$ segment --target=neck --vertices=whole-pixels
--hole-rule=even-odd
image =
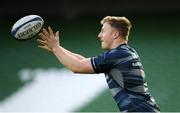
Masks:
[[[116,41],[112,44],[111,49],[115,48],[122,44],[127,44],[129,42],[125,40],[118,40],[120,41]]]

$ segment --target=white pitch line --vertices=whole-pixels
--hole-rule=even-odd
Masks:
[[[83,74],[74,74],[71,72],[65,69],[60,69],[53,68],[49,69],[37,69],[33,70],[29,69],[25,69],[21,70],[19,74],[21,80],[26,82],[32,79],[32,81],[28,83],[23,87],[2,102],[0,104],[0,111],[3,112],[69,112],[73,111],[82,106],[83,106],[94,99],[96,97],[103,91],[107,89],[107,86],[105,78],[103,74],[98,75],[94,74],[93,75]]]

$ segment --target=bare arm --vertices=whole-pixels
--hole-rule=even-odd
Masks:
[[[91,63],[90,58],[86,58],[82,56],[71,52],[65,49],[59,45],[59,32],[57,31],[54,36],[54,34],[51,28],[49,27],[48,26],[48,31],[44,29],[43,28],[43,32],[38,35],[41,37],[41,41],[40,39],[38,40],[42,45],[38,46],[49,51],[53,52],[54,54],[61,63],[66,67],[72,71],[76,73],[94,73],[94,71]]]
[[[80,58],[75,55],[70,53],[65,50],[64,49],[64,48],[60,46],[56,46],[58,47],[53,48],[53,52],[58,59],[64,66],[68,68],[72,71],[76,73],[94,73],[90,59],[88,58],[78,59]]]
[[[67,50],[68,49],[66,49],[62,47],[60,47],[64,50],[63,51],[67,52],[67,53],[72,55],[78,59],[82,60],[86,58],[84,57],[83,56],[72,52]]]

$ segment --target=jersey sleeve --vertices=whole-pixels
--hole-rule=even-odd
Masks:
[[[91,63],[93,68],[96,73],[103,73],[107,72],[110,68],[111,66],[111,62],[107,59],[111,59],[109,58],[111,57],[108,52],[106,52],[98,56],[94,57],[91,58]]]
[[[93,68],[96,73],[105,73],[107,72],[112,68],[117,65],[125,67],[129,66],[130,65],[129,63],[131,62],[126,62],[130,60],[131,60],[131,56],[128,52],[123,50],[119,50],[115,49],[116,50],[112,50],[104,53],[98,56],[94,57],[91,58],[91,63]]]
[[[96,73],[102,73],[106,70],[102,68],[106,65],[108,64],[105,64],[105,55],[103,54],[95,57],[93,57],[91,59],[91,63],[93,68]]]

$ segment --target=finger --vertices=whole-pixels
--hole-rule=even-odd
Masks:
[[[56,38],[57,37],[59,36],[59,32],[58,30],[55,34]]]
[[[54,36],[54,34],[50,26],[48,26],[49,34],[52,36]]]
[[[46,49],[47,47],[42,45],[38,45],[39,48]]]
[[[41,39],[46,40],[46,36],[42,33],[39,33],[39,35]]]
[[[47,35],[46,37],[43,33],[39,33],[39,37],[40,35],[41,39],[46,40],[48,40]]]
[[[39,39],[37,39],[38,42],[43,45],[46,45],[48,43],[46,41]]]
[[[59,32],[58,30],[55,34],[56,39],[59,38]]]
[[[43,33],[46,37],[50,37],[48,31],[47,30],[43,28]]]

